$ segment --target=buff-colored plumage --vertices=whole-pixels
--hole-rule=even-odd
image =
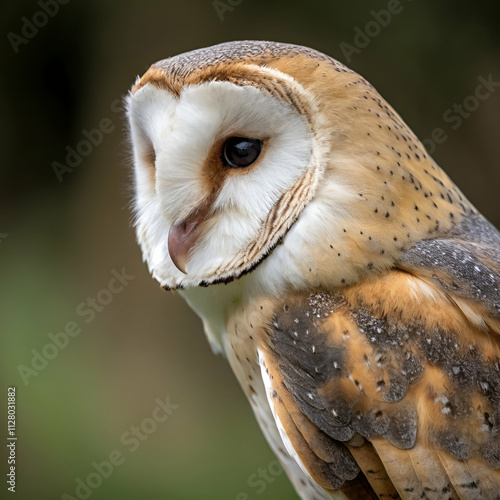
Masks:
[[[366,80],[334,60],[308,48],[270,42],[231,42],[156,62],[136,83],[129,98],[129,116],[135,164],[137,234],[152,275],[167,289],[178,289],[201,318],[213,348],[226,354],[266,436],[302,498],[500,499],[500,235],[476,210],[427,153],[412,131]],[[246,168],[228,168],[221,156],[230,137],[251,138],[262,142],[260,157]]]

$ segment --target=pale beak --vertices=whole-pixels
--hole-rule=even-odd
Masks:
[[[168,236],[168,251],[172,262],[177,269],[187,275],[186,266],[189,252],[196,242],[201,232],[201,225],[205,218],[209,210],[209,206],[207,206],[197,212],[192,216],[178,224],[171,226]]]

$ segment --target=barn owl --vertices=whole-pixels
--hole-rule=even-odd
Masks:
[[[134,84],[127,101],[135,176],[135,215],[137,236],[150,272],[164,289],[178,291],[200,317],[212,348],[226,356],[266,437],[300,495],[306,500],[384,498],[421,499],[500,499],[500,234],[472,205],[427,153],[419,140],[382,96],[362,77],[330,57],[309,48],[274,42],[238,41],[197,50],[156,62]]]

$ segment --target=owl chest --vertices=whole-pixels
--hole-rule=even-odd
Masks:
[[[261,406],[265,403],[267,405],[266,395],[261,376],[259,363],[258,350],[262,344],[265,334],[265,324],[264,315],[258,312],[261,309],[255,310],[248,306],[235,311],[227,323],[226,328],[226,336],[224,344],[225,351],[229,362],[242,388],[250,402]]]
[[[265,344],[265,338],[268,334],[266,328],[272,316],[273,303],[250,305],[243,307],[235,312],[226,324],[226,334],[224,346],[227,358],[251,406],[257,420],[263,432],[271,447],[281,460],[290,460],[284,449],[268,400],[266,388],[263,381],[259,359],[259,351]]]

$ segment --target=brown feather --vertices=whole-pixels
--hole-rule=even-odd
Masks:
[[[313,457],[331,462],[332,442],[345,443],[363,472],[360,483],[366,478],[379,497],[395,495],[397,490],[402,499],[425,498],[438,500],[460,499],[470,478],[477,483],[477,493],[486,498],[494,498],[492,491],[500,491],[500,479],[497,437],[500,432],[500,372],[498,368],[500,338],[473,324],[443,287],[439,288],[434,281],[423,281],[414,274],[395,270],[343,290],[343,294],[313,294],[307,297],[297,296],[276,309],[268,342],[269,363],[276,367],[274,378],[281,381],[277,392],[300,436],[300,449],[307,445],[311,453],[304,464],[308,468]],[[355,434],[370,440],[376,452],[349,445],[350,441],[355,442]],[[369,470],[379,471],[381,481],[378,487]],[[338,468],[335,473],[342,478],[343,471]],[[468,468],[460,470],[461,463],[466,463]]]

